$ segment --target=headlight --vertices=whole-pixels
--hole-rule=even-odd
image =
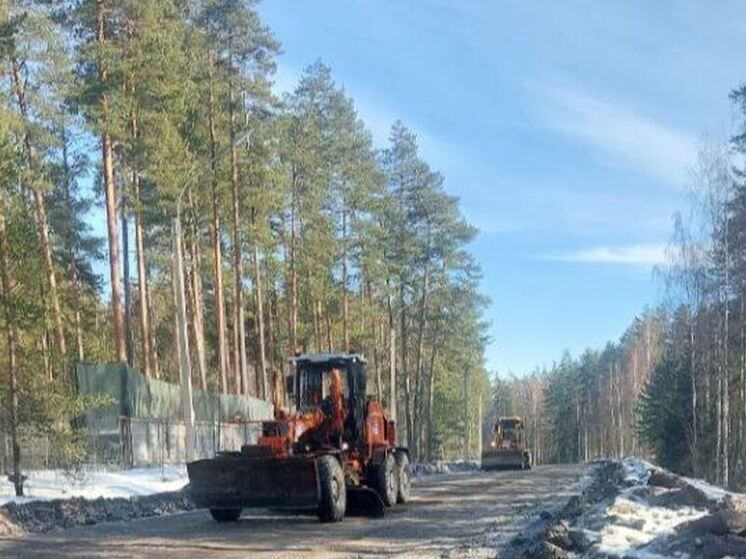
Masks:
[[[491,444],[491,447],[495,448],[496,447],[496,443],[497,442],[493,441],[489,444]]]
[[[347,451],[349,447],[348,443],[347,442],[343,442],[341,447],[343,451]]]

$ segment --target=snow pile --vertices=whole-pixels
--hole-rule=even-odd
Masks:
[[[711,515],[730,493],[700,480],[683,478],[638,458],[628,458],[621,462],[619,476],[619,492],[613,497],[599,502],[574,521],[574,529],[582,533],[586,546],[581,555],[648,559],[678,556],[672,551],[673,543],[682,529]]]
[[[23,503],[80,497],[87,499],[108,498],[125,498],[150,495],[158,493],[180,491],[188,482],[186,468],[182,465],[169,465],[159,468],[139,468],[118,471],[96,470],[88,470],[77,473],[70,473],[59,470],[30,471],[24,486],[25,497],[15,497],[12,483],[5,477],[0,478],[0,506],[11,502],[19,504]]]
[[[558,515],[549,515],[546,526],[539,538],[531,541],[526,554],[516,556],[559,559],[572,557],[637,559],[746,557],[746,496],[728,492],[702,481],[683,477],[639,459],[631,458],[623,461],[599,460],[593,470],[593,480],[576,500],[571,499]]]
[[[648,488],[653,472],[660,474],[664,471],[646,461],[635,458],[629,458],[622,461],[624,487],[610,505],[606,506],[599,515],[603,522],[599,531],[585,530],[590,540],[596,542],[594,547],[596,551],[617,557],[651,557],[650,553],[640,549],[657,539],[666,538],[675,535],[677,527],[708,515],[710,510],[679,503],[674,506],[661,506],[655,504],[655,500],[677,491],[682,491],[682,488]]]
[[[661,469],[649,462],[638,458],[628,458],[622,461],[622,466],[624,474],[624,483],[630,485],[647,485],[652,472]]]
[[[616,498],[612,505],[605,510],[608,521],[599,532],[595,533],[588,531],[588,535],[592,538],[597,536],[596,550],[613,556],[626,557],[635,557],[634,550],[644,546],[661,536],[671,536],[675,534],[675,528],[683,524],[704,517],[710,513],[706,510],[702,510],[689,507],[674,509],[663,507],[653,506],[643,498],[635,498],[627,493]]]

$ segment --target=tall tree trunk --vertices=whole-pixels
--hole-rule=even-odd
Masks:
[[[376,396],[379,401],[383,403],[383,386],[381,368],[381,355],[380,344],[384,343],[385,336],[382,322],[376,319],[375,315],[371,314],[369,319],[371,327],[373,331],[373,362],[376,385]],[[369,306],[373,310],[373,300],[371,283],[370,279],[366,274],[365,287]],[[365,315],[361,312],[361,332],[366,332],[366,326]]]
[[[723,432],[722,451],[722,485],[727,488],[730,481],[730,463],[729,459],[730,447],[730,357],[729,349],[730,345],[729,335],[730,331],[729,286],[730,279],[729,226],[730,221],[726,213],[724,220],[724,295],[723,300],[724,304],[723,367],[722,390],[722,428]]]
[[[49,380],[53,380],[54,377],[50,358],[48,342],[49,332],[48,327],[46,327],[39,337],[39,351],[42,356],[46,376]]]
[[[397,417],[396,376],[396,322],[394,314],[392,298],[389,281],[387,278],[387,302],[388,316],[389,346],[388,350],[389,356],[389,410],[392,420],[396,421]]]
[[[1,306],[4,310],[7,332],[8,362],[8,406],[12,453],[12,480],[16,496],[23,496],[23,477],[21,471],[21,450],[18,435],[19,403],[18,384],[17,378],[18,372],[17,355],[19,340],[15,316],[14,304],[12,300],[12,281],[10,267],[8,260],[10,249],[6,234],[4,200],[0,194],[0,280],[2,284],[3,297],[7,304]]]
[[[140,178],[134,162],[131,177],[132,202],[135,226],[136,261],[138,278],[138,316],[140,332],[141,358],[141,366],[146,377],[152,377],[154,367],[151,340],[152,336],[147,293],[148,289],[148,282],[146,258],[144,243],[144,232]],[[130,121],[132,142],[138,142],[139,132],[137,118],[133,112]]]
[[[60,358],[61,365],[65,370],[66,344],[62,314],[49,236],[49,225],[43,191],[35,174],[40,171],[37,166],[37,159],[27,128],[24,132],[24,144],[26,163],[31,179],[31,188],[33,195],[35,214],[40,245],[44,263],[49,298],[54,325],[55,344]],[[20,65],[14,56],[11,60],[12,79],[19,109],[25,125],[28,126],[28,108],[26,96],[26,86],[20,75]]]
[[[265,328],[263,294],[261,270],[259,260],[259,254],[256,241],[255,240],[253,250],[253,256],[254,278],[256,297],[257,319],[258,323],[257,328],[258,332],[259,346],[261,390],[261,397],[265,400],[269,398],[270,387],[267,368],[267,363],[265,341]]]
[[[342,306],[343,314],[342,318],[343,326],[343,342],[344,344],[343,351],[350,351],[349,323],[348,278],[347,255],[347,212],[346,203],[343,197],[342,204],[342,268]]]
[[[106,204],[112,307],[112,320],[116,358],[121,362],[127,361],[124,324],[124,315],[122,303],[122,291],[119,246],[119,225],[117,217],[117,203],[116,188],[114,176],[114,162],[112,140],[108,130],[109,106],[107,96],[103,95],[100,101],[100,107],[101,113],[103,176]],[[96,9],[97,29],[96,40],[99,46],[104,46],[106,41],[105,32],[105,0],[96,0]],[[100,83],[106,83],[108,79],[108,72],[105,64],[100,64],[98,70]]]
[[[313,327],[314,331],[315,345],[316,349],[320,352],[323,350],[323,346],[321,330],[320,324],[321,318],[321,304],[320,300],[314,298],[311,305],[313,309]]]
[[[400,305],[399,314],[400,312],[400,350],[399,354],[400,360],[400,369],[399,373],[403,381],[405,400],[405,415],[407,434],[407,440],[408,446],[412,446],[414,430],[413,427],[413,404],[409,374],[406,364],[407,342],[408,342],[407,327],[404,292],[404,284],[402,280],[399,291]]]
[[[740,344],[738,374],[739,395],[740,405],[737,411],[738,419],[738,430],[736,434],[737,443],[735,456],[737,461],[736,466],[738,470],[743,471],[744,448],[745,443],[744,438],[744,403],[746,401],[746,300],[744,297],[744,286],[742,280],[741,285],[741,291],[738,298],[741,309],[739,320],[740,329],[739,338]]]
[[[273,392],[267,369],[266,345],[265,336],[264,303],[261,268],[259,260],[258,239],[254,237],[253,242],[252,256],[254,288],[254,293],[256,313],[255,327],[257,331],[257,336],[259,348],[259,370],[255,384],[256,393],[262,398],[269,401],[270,392]],[[251,207],[251,221],[255,237],[257,237],[256,233],[257,209],[255,205]],[[244,125],[247,130],[250,124],[248,111],[245,111],[244,120]],[[246,152],[250,155],[250,142],[247,135],[246,144]],[[247,102],[244,98],[244,107]]]
[[[234,361],[236,365],[236,383],[242,393],[248,394],[254,393],[248,378],[244,311],[242,249],[240,238],[239,183],[237,152],[235,144],[236,122],[236,102],[233,82],[231,78],[229,85],[229,96],[230,156],[232,203],[233,237],[233,258],[235,283],[234,288],[234,325],[233,329],[234,347]]]
[[[199,248],[199,233],[196,213],[192,196],[191,189],[188,193],[188,203],[192,211],[191,228],[189,242],[189,250],[191,271],[190,275],[191,299],[192,312],[191,319],[191,327],[198,368],[201,389],[206,392],[208,388],[205,342],[204,333],[203,295],[201,272],[201,256]]]
[[[693,476],[697,477],[699,472],[699,462],[698,431],[699,426],[698,415],[698,391],[696,379],[696,353],[695,338],[694,317],[693,312],[691,309],[688,314],[689,342],[690,346],[689,359],[692,396],[691,395],[692,417],[692,443],[691,447]]]
[[[74,325],[76,340],[76,354],[77,362],[83,362],[85,357],[84,348],[84,338],[80,308],[81,304],[80,289],[77,264],[74,255],[71,261],[71,284],[73,296],[73,304],[75,307],[73,314]]]
[[[465,367],[463,370],[463,411],[464,439],[463,458],[469,458],[470,454],[471,437],[471,433],[469,417],[470,398],[469,389],[469,372]]]
[[[220,236],[220,204],[218,191],[217,160],[217,141],[215,120],[214,79],[213,70],[214,62],[214,54],[210,53],[208,60],[209,73],[208,77],[209,83],[208,115],[210,146],[211,186],[212,219],[211,230],[214,289],[217,341],[217,353],[221,387],[223,393],[228,393],[228,355],[226,333],[226,318],[222,263],[222,250]]]
[[[327,347],[327,351],[331,353],[334,349],[332,338],[332,326],[329,307],[327,303],[324,307],[325,322],[326,326]]]
[[[433,419],[434,399],[436,382],[435,367],[435,362],[437,350],[437,335],[434,334],[429,368],[428,398],[427,413],[427,458],[429,462],[435,459],[434,452],[434,432]],[[435,331],[439,330],[436,325]]]
[[[297,177],[294,169],[291,189],[292,187],[291,211],[289,263],[290,277],[289,288],[289,326],[290,346],[291,354],[294,356],[298,349],[297,344],[297,333],[298,311],[297,296],[298,284],[296,244],[297,242],[296,230],[297,212]]]
[[[383,402],[384,398],[383,389],[383,383],[381,367],[381,353],[380,344],[382,344],[384,340],[384,331],[383,324],[376,321],[372,321],[373,335],[373,362],[376,387],[376,397],[379,402]]]
[[[160,379],[161,373],[160,362],[158,356],[158,348],[155,327],[157,321],[154,309],[151,292],[148,279],[145,284],[146,286],[145,292],[148,308],[149,322],[150,326],[149,330],[152,370],[153,374],[156,379]],[[144,270],[146,279],[149,277],[149,272],[147,268]]]
[[[121,229],[122,239],[123,265],[124,303],[124,327],[127,364],[133,364],[132,332],[131,325],[131,286],[130,269],[129,246],[128,206],[126,195],[122,192],[121,201],[121,221],[122,225]]]
[[[68,254],[71,264],[71,281],[73,304],[74,308],[73,315],[76,343],[76,357],[78,362],[84,361],[84,337],[80,309],[81,302],[77,260],[77,248],[75,242],[70,242],[68,247]],[[61,132],[65,198],[68,211],[71,215],[74,211],[72,196],[70,187],[72,179],[69,163],[68,144],[68,137],[64,127]]]
[[[421,401],[423,397],[422,368],[422,360],[426,319],[426,311],[428,302],[430,271],[430,259],[428,254],[425,261],[422,281],[418,325],[415,367],[415,378],[414,411],[415,431],[419,434],[421,430],[422,414],[422,408]],[[414,451],[418,459],[422,458],[421,453],[421,449],[417,444]],[[428,228],[427,253],[430,249],[430,233]]]
[[[147,293],[149,288],[148,281],[146,257],[144,243],[144,232],[142,210],[142,202],[140,190],[140,181],[137,171],[132,172],[132,189],[134,209],[136,253],[136,258],[138,278],[138,315],[141,338],[141,361],[144,374],[148,377],[153,376],[154,365],[151,344],[151,326]]]
[[[267,323],[268,343],[269,365],[273,375],[276,373],[282,374],[282,365],[277,363],[277,345],[280,333],[276,333],[275,328],[280,324],[279,313],[279,304],[277,301],[277,296],[275,290],[275,284],[272,278],[269,262],[269,258],[265,258],[265,271],[264,276],[267,281]],[[276,312],[278,316],[275,317]]]

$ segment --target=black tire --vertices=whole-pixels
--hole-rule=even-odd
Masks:
[[[211,508],[209,511],[211,515],[214,520],[220,523],[229,522],[235,522],[239,519],[242,512],[240,508],[233,508],[225,509]]]
[[[397,451],[395,454],[396,467],[398,480],[397,488],[398,486],[396,502],[399,503],[405,503],[409,500],[411,488],[411,473],[409,465],[409,459],[407,453],[402,451]]]
[[[318,509],[318,517],[323,522],[336,522],[340,521],[344,518],[346,510],[346,490],[344,473],[338,460],[334,456],[328,455],[320,457],[317,461],[318,475],[320,490],[320,499]]]
[[[398,478],[396,461],[392,453],[388,453],[383,463],[372,468],[369,483],[372,488],[379,494],[385,506],[390,507],[394,505],[397,501],[398,487]]]

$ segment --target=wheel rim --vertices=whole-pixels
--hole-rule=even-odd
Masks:
[[[338,502],[340,497],[340,484],[338,479],[335,476],[331,481],[331,494],[333,502]]]

